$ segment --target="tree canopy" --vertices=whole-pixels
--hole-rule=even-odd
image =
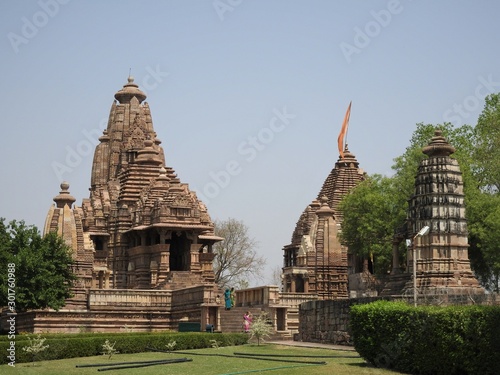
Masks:
[[[71,269],[73,262],[70,249],[59,236],[53,233],[42,237],[35,226],[26,226],[23,221],[18,222],[14,221],[6,224],[4,219],[0,217],[0,262],[5,268],[0,273],[0,306],[8,306],[12,311],[14,307],[17,312],[35,309],[51,308],[57,310],[64,306],[65,300],[71,296],[72,283],[76,278]]]
[[[372,259],[374,272],[378,274],[385,274],[390,268],[392,256],[392,240],[394,233],[394,227],[404,219],[405,213],[402,207],[396,204],[393,199],[395,195],[395,187],[393,179],[379,175],[372,175],[362,182],[349,194],[341,202],[340,209],[343,215],[342,231],[340,235],[341,241],[348,246],[350,252],[364,258]]]
[[[222,221],[218,220],[214,222],[216,235],[225,239],[213,245],[215,254],[214,262],[215,282],[222,288],[230,286],[235,286],[239,288],[247,288],[250,284],[250,279],[262,279],[265,262],[265,258],[257,254],[256,249],[256,241],[248,236],[248,228],[244,223],[233,218]]]
[[[496,194],[500,193],[500,93],[488,95],[485,100],[485,107],[478,119],[476,128],[477,134],[477,140],[474,157],[481,162],[477,171],[477,175],[483,190]]]

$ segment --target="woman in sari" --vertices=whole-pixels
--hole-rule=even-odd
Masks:
[[[243,321],[244,331],[245,333],[249,333],[250,327],[251,321],[252,323],[252,318],[250,312],[247,311],[244,315],[243,317],[244,323]]]
[[[230,291],[230,297],[231,303],[231,307],[234,307],[235,305],[235,291],[233,286]]]
[[[226,310],[230,310],[232,306],[231,303],[231,294],[230,289],[227,288],[224,293],[225,307]]]

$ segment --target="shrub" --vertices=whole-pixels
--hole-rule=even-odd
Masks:
[[[355,348],[364,359],[378,367],[392,368],[402,372],[417,374],[497,374],[500,361],[500,306],[461,306],[439,307],[424,306],[415,308],[401,302],[378,301],[370,304],[352,306],[350,319]]]
[[[45,350],[50,346],[48,345],[43,345],[47,338],[42,338],[40,334],[36,335],[38,336],[32,338],[28,336],[29,345],[27,345],[22,348],[24,352],[28,353],[32,356],[32,360],[33,364],[33,366],[37,355]]]
[[[253,321],[250,327],[250,338],[257,338],[258,345],[260,345],[260,342],[265,340],[265,338],[269,337],[274,329],[268,323],[269,318],[267,313],[263,312]]]
[[[112,345],[111,343],[107,338],[102,346],[103,350],[102,354],[104,355],[108,355],[108,359],[111,359],[112,355],[119,353],[115,348],[116,343],[115,341]]]

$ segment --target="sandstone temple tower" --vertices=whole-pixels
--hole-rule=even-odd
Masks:
[[[92,167],[89,198],[84,199],[81,207],[73,206],[75,199],[69,194],[67,182],[61,185],[61,193],[53,199],[57,204],[49,209],[44,232],[57,231],[73,249],[76,262],[75,271],[79,277],[77,288],[118,289],[171,289],[214,282],[212,244],[220,239],[214,235],[212,222],[204,205],[190,189],[187,184],[181,182],[172,168],[166,165],[164,152],[154,130],[150,111],[145,95],[134,82],[130,76],[127,83],[115,95],[115,101],[111,107],[108,124],[96,147]]]
[[[408,238],[413,238],[420,229],[426,226],[430,227],[429,234],[421,237],[415,237],[414,245],[416,250],[416,268],[417,274],[416,283],[419,294],[475,294],[484,292],[471,270],[468,254],[468,235],[465,211],[462,175],[457,160],[449,156],[455,152],[455,148],[449,144],[443,136],[440,130],[436,130],[434,136],[428,146],[424,147],[422,152],[429,157],[422,161],[419,167],[415,181],[415,192],[409,201],[408,226]],[[408,250],[409,268],[411,274],[413,271],[412,248]],[[413,281],[409,280],[406,285],[404,291],[413,290]]]
[[[348,254],[346,248],[339,243],[338,234],[342,221],[342,216],[338,210],[338,206],[342,198],[346,194],[363,179],[363,172],[354,154],[349,151],[346,144],[343,157],[339,157],[334,167],[326,179],[316,199],[304,210],[297,223],[293,233],[291,243],[283,248],[284,252],[283,284],[284,292],[309,293],[317,294],[320,299],[348,298]]]

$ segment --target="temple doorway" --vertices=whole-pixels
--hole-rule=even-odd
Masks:
[[[188,271],[190,268],[190,242],[187,238],[185,233],[173,233],[172,236],[170,250],[170,271]]]

